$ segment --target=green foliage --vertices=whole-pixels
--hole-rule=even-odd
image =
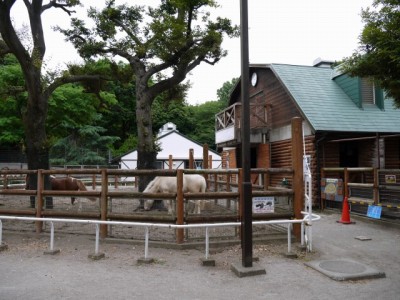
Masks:
[[[230,95],[237,83],[239,79],[240,78],[232,78],[232,80],[230,81],[224,82],[222,87],[221,88],[217,90],[218,101],[222,103],[220,104],[224,106],[222,107],[228,107],[229,105],[229,103]]]
[[[116,139],[116,137],[107,136],[101,135],[106,131],[104,128],[97,126],[85,125],[80,128],[67,137],[59,140],[52,148],[50,152],[50,162],[54,165],[63,165],[67,164],[74,165],[87,164],[85,165],[96,164],[107,164],[107,156],[109,147]]]
[[[239,27],[231,24],[231,20],[218,17],[215,21],[210,18],[210,14],[207,10],[216,6],[216,2],[211,0],[163,0],[158,7],[150,7],[146,8],[135,5],[116,5],[114,0],[106,2],[106,7],[100,11],[93,8],[89,10],[88,15],[94,22],[94,26],[90,29],[83,20],[73,19],[69,29],[56,28],[61,32],[72,42],[82,57],[87,59],[106,56],[121,57],[128,61],[134,75],[131,82],[135,81],[137,117],[136,121],[139,140],[138,145],[139,158],[138,167],[145,168],[154,165],[154,161],[148,161],[145,157],[155,159],[157,150],[153,137],[154,123],[152,125],[151,108],[156,99],[160,96],[169,103],[169,97],[164,94],[172,90],[184,80],[189,72],[203,62],[213,65],[228,54],[222,47],[223,37],[239,37]],[[176,115],[185,113],[175,107],[172,112]],[[159,120],[165,119],[161,110],[154,114],[159,116]]]
[[[192,116],[190,111],[184,102],[184,95],[186,94],[187,86],[182,85],[178,85],[174,90],[165,92],[157,97],[153,103],[151,112],[153,121],[153,130],[156,131],[161,128],[164,124],[168,122],[172,122],[178,126],[179,131],[186,130],[190,132],[193,128]]]
[[[72,84],[68,84],[60,87],[53,94],[49,101],[49,111],[47,121],[47,131],[53,140],[54,140],[68,136],[70,131],[85,124],[91,124],[97,117],[96,105],[97,99],[91,94],[83,93],[84,89],[80,86]]]
[[[225,107],[220,102],[216,101],[211,101],[200,105],[194,106],[190,106],[189,108],[191,112],[193,121],[191,130],[187,131],[182,128],[182,133],[195,140],[203,144],[205,143],[208,144],[210,149],[215,149],[215,114]]]
[[[363,9],[361,15],[365,25],[360,38],[360,47],[352,56],[345,59],[341,69],[347,72],[354,76],[367,77],[372,77],[374,81],[386,91],[388,96],[394,99],[398,107],[400,107],[400,11],[400,5],[398,1],[388,0],[375,0],[371,8]]]
[[[22,111],[26,108],[27,95],[24,88],[24,82],[21,68],[13,55],[7,55],[0,60],[0,144],[3,146],[8,146],[19,145],[20,141],[23,139],[24,135],[23,127],[21,118]]]
[[[137,136],[135,135],[129,135],[123,142],[119,148],[117,149],[112,149],[112,151],[113,157],[120,156],[130,152],[131,151],[137,147]]]

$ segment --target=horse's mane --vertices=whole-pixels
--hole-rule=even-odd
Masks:
[[[149,192],[153,189],[154,189],[155,184],[158,178],[159,177],[156,177],[148,184],[143,192]]]

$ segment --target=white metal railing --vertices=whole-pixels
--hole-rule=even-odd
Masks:
[[[2,245],[2,220],[36,221],[49,222],[51,227],[50,234],[50,251],[54,251],[54,222],[76,223],[85,224],[96,224],[95,254],[98,254],[99,250],[99,225],[103,224],[108,225],[133,226],[145,227],[145,251],[144,258],[148,259],[149,232],[149,228],[153,228],[155,227],[176,229],[193,228],[205,228],[205,258],[209,259],[209,241],[208,228],[218,227],[241,226],[240,222],[219,223],[201,224],[193,224],[179,225],[173,224],[151,223],[132,222],[112,221],[87,220],[77,219],[46,218],[26,217],[4,216],[0,216],[0,245]],[[310,216],[306,216],[301,220],[281,220],[259,221],[253,221],[253,225],[282,224],[288,224],[288,253],[291,253],[291,225],[295,223],[301,223],[302,227],[312,221],[316,221],[320,219],[320,216],[314,214]],[[302,247],[303,243],[304,239],[302,237]],[[306,212],[302,212],[303,214],[307,214]]]
[[[308,158],[305,154],[303,157],[304,187],[304,212],[302,212],[305,216],[304,218],[308,221],[303,223],[302,224],[301,234],[302,242],[301,240],[302,245],[306,244],[307,251],[312,252],[312,220],[313,222],[312,215],[312,177]]]

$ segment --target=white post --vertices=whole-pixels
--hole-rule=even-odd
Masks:
[[[95,253],[97,256],[99,249],[99,225],[100,224],[96,223],[96,233],[95,248]]]
[[[148,257],[148,248],[149,234],[149,230],[147,226],[145,228],[145,259],[149,258]]]
[[[0,247],[2,244],[2,222],[0,218]]]
[[[291,230],[292,224],[290,223],[288,223],[287,238],[288,236],[288,253],[291,253]]]
[[[50,238],[50,251],[53,251],[54,247],[54,224],[51,220],[50,222],[51,229]]]
[[[206,241],[205,254],[205,259],[208,259],[209,255],[209,235],[208,231],[209,227],[206,227],[206,231],[205,236],[206,240],[205,243]]]

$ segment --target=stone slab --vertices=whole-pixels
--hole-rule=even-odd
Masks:
[[[210,266],[214,267],[216,264],[215,260],[214,259],[206,258],[208,259],[204,258],[201,258],[200,261],[201,261],[201,265],[204,266]]]
[[[296,253],[292,252],[286,252],[282,254],[284,255],[283,256],[287,258],[296,259],[298,258],[298,255]]]
[[[318,271],[334,280],[338,281],[355,280],[369,279],[376,278],[381,278],[385,277],[385,273],[381,271],[368,266],[350,259],[334,259],[330,260],[320,260],[308,262],[304,264]]]
[[[231,270],[239,277],[245,277],[261,275],[267,274],[265,268],[253,263],[252,267],[244,267],[242,266],[242,262],[237,262],[239,263],[232,263],[231,266]]]
[[[88,259],[89,258],[93,260],[99,260],[104,258],[105,257],[105,253],[100,252],[98,253],[92,253],[88,255]]]
[[[154,262],[156,260],[153,258],[148,258],[142,257],[138,259],[137,262],[139,264],[150,264]]]
[[[367,241],[372,240],[372,238],[365,236],[356,236],[355,239],[362,241]]]
[[[54,255],[60,253],[60,249],[55,249],[51,250],[48,250],[44,251],[44,254],[47,255]]]

